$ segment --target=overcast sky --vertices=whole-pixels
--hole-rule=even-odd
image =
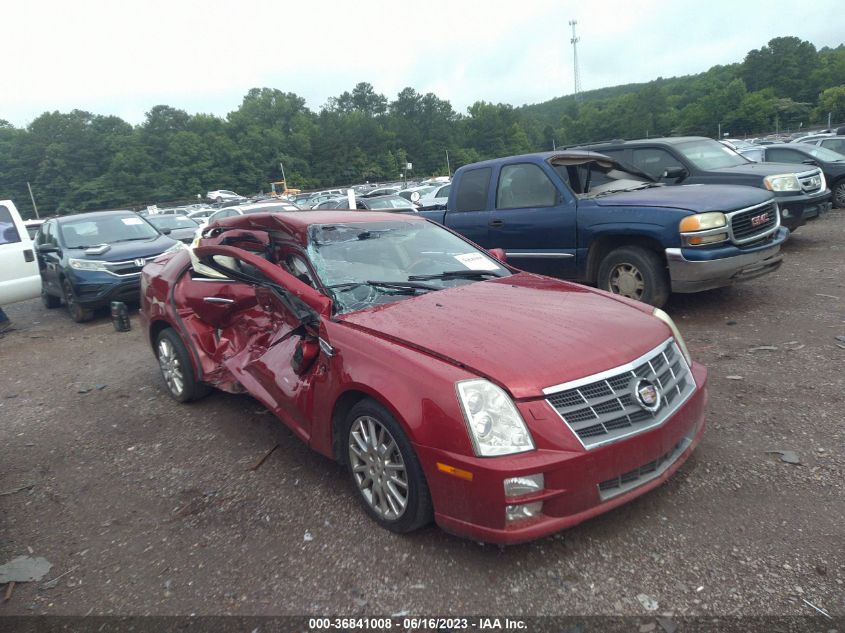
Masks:
[[[224,116],[237,107],[250,87],[269,87],[299,94],[314,111],[331,98],[365,80],[390,99],[406,86],[447,99],[459,113],[478,99],[519,105],[547,100],[574,91],[570,20],[577,20],[582,90],[706,71],[712,65],[740,62],[748,51],[765,45],[772,37],[795,35],[819,48],[844,42],[842,0],[711,0],[704,2],[641,0],[488,0],[480,2],[461,0],[313,0],[144,0],[137,2],[86,0],[3,0],[0,9],[3,49],[0,64],[0,118],[23,127],[44,111],[82,109],[98,114],[114,114],[136,125],[157,104]]]

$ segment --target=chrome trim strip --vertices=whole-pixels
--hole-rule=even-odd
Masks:
[[[581,386],[609,378],[625,372],[631,371],[641,364],[655,355],[656,350],[664,348],[669,342],[674,341],[674,337],[669,337],[660,344],[638,358],[626,364],[595,374],[564,383],[559,384],[542,389],[543,395],[553,395],[559,392],[577,388]],[[681,353],[681,358],[686,362]]]
[[[322,338],[320,336],[318,340],[320,348],[327,357],[332,357],[334,354],[334,350],[330,344]]]
[[[576,257],[575,255],[570,253],[542,252],[530,251],[532,252],[506,251],[506,255],[509,257],[524,258],[552,258],[563,259]]]
[[[203,301],[207,303],[216,304],[225,304],[227,305],[235,303],[235,300],[227,298],[217,297],[204,297]]]

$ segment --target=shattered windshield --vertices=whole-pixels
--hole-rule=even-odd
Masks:
[[[589,198],[602,196],[617,192],[659,186],[651,177],[633,168],[623,168],[621,164],[608,160],[583,160],[579,161],[552,162],[552,166],[579,198]]]
[[[333,298],[336,312],[345,313],[442,289],[509,275],[509,271],[490,256],[433,223],[413,221],[379,221],[314,225],[309,228],[308,255],[321,282]]]

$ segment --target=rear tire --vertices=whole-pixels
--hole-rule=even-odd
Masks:
[[[156,339],[155,351],[163,378],[169,394],[176,400],[183,403],[199,399],[207,395],[211,389],[207,384],[197,381],[188,351],[178,334],[171,328],[167,328],[159,333]]]
[[[42,287],[41,294],[41,299],[44,306],[48,309],[55,309],[61,307],[62,302],[61,298],[55,296],[48,293],[45,288]]]
[[[598,272],[598,288],[646,303],[661,308],[668,299],[670,292],[668,273],[661,257],[653,251],[637,246],[625,246],[611,251],[601,262]]]
[[[72,285],[68,279],[63,279],[62,286],[64,293],[64,300],[71,318],[78,323],[89,321],[94,318],[94,310],[84,308],[79,304],[74,292]]]

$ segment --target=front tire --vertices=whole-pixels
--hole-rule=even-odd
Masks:
[[[845,208],[845,178],[835,183],[832,189],[832,195],[834,206],[837,208]]]
[[[598,272],[598,285],[601,289],[662,308],[668,299],[670,292],[669,280],[665,264],[656,252],[637,246],[626,246],[611,251],[601,262]]]
[[[68,279],[64,279],[62,285],[64,296],[64,300],[71,318],[78,323],[89,321],[94,318],[94,311],[83,307],[79,304],[74,292],[72,285]]]
[[[361,502],[368,515],[381,526],[393,532],[406,533],[426,525],[432,518],[432,504],[430,494],[421,465],[401,426],[383,406],[372,400],[367,399],[360,402],[351,409],[345,421],[344,434],[347,466]]]
[[[210,386],[197,381],[187,349],[178,334],[171,328],[167,328],[158,334],[155,350],[164,382],[171,397],[182,403],[196,400],[205,396],[210,392]]]
[[[41,299],[44,306],[48,309],[55,309],[61,307],[62,302],[60,298],[50,294],[47,291],[44,287],[42,287],[41,294]]]

